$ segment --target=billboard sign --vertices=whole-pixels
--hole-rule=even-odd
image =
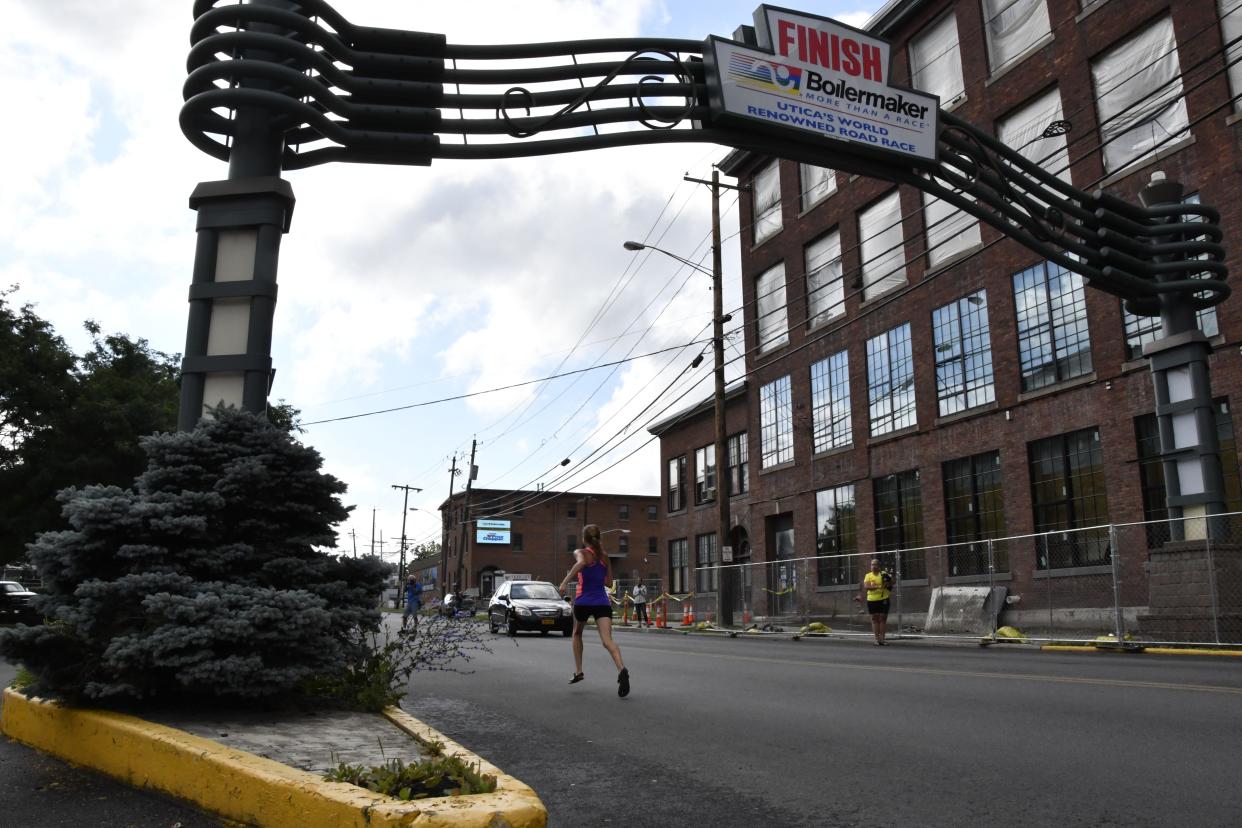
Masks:
[[[704,50],[711,115],[714,122],[760,128],[805,140],[822,140],[826,149],[841,143],[872,156],[916,162],[936,162],[939,98],[890,84],[890,45],[885,41],[830,19],[762,4],[755,13],[757,47],[715,37],[709,38]]]
[[[487,529],[476,529],[476,543],[481,544],[509,544],[511,541],[511,534],[509,530]]]
[[[511,528],[511,523],[509,520],[491,519],[480,519],[476,521],[476,527],[480,529],[504,529],[506,530]]]

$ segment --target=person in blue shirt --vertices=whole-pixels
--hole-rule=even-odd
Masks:
[[[415,631],[417,627],[417,614],[421,608],[421,602],[423,587],[417,580],[416,576],[412,575],[408,578],[405,588],[405,606],[402,622],[403,629],[413,617]]]

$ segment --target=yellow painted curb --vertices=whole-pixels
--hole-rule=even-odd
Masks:
[[[1100,646],[1090,645],[1058,645],[1046,644],[1041,646],[1041,650],[1054,651],[1103,652],[1120,652],[1132,654],[1139,653],[1166,655],[1208,656],[1221,656],[1242,657],[1242,649],[1236,650],[1202,649],[1141,646],[1129,649],[1122,647],[1104,645]]]
[[[120,713],[69,708],[47,700],[28,697],[6,688],[0,713],[0,732],[39,750],[101,772],[136,787],[157,790],[191,802],[208,811],[230,819],[266,828],[344,827],[387,828],[404,825],[425,828],[545,828],[547,811],[532,790],[414,719],[408,719],[420,728],[415,738],[443,741],[448,749],[499,777],[497,793],[402,802],[348,784],[327,782],[318,776],[172,728]]]

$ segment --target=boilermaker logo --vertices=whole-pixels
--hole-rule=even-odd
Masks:
[[[738,40],[710,37],[704,56],[711,122],[725,127],[774,129],[817,150],[824,141],[835,142],[835,150],[933,163],[937,160],[938,98],[890,83],[891,43],[831,19],[763,4],[755,11],[753,31],[741,30]]]
[[[801,67],[777,63],[754,56],[735,52],[730,58],[728,71],[731,78],[750,87],[778,93],[796,94],[801,90],[803,71]]]

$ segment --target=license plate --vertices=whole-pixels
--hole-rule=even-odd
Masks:
[[[556,620],[551,618],[542,619],[542,625],[554,625]]]

